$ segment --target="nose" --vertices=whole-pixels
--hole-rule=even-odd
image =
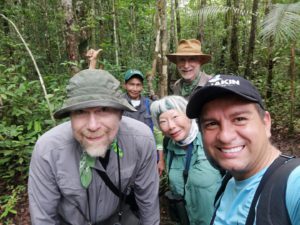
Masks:
[[[217,138],[221,143],[226,144],[230,144],[236,137],[236,132],[233,126],[229,124],[222,124],[219,131],[217,135]]]
[[[137,85],[134,85],[133,88],[134,91],[137,91],[138,87]]]
[[[184,67],[188,67],[190,62],[188,59],[185,59],[183,62]]]
[[[171,118],[168,122],[169,130],[171,130],[175,127],[175,123]]]
[[[94,114],[90,114],[88,120],[87,128],[91,131],[95,131],[98,130],[100,125],[99,124],[99,120]]]

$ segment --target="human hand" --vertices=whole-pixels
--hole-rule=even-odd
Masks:
[[[96,49],[89,49],[86,54],[86,56],[90,61],[93,60],[97,59],[99,52],[103,51],[101,50],[103,49],[94,50]]]
[[[161,176],[163,172],[165,169],[165,163],[164,159],[163,159],[159,160],[159,162],[157,164],[159,176]]]
[[[89,63],[89,68],[92,69],[96,69],[97,60],[99,53],[103,50],[101,49],[96,50],[94,49],[89,49],[86,54],[87,59],[88,57]]]

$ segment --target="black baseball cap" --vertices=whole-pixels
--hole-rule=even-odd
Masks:
[[[254,85],[249,81],[239,76],[233,75],[216,75],[209,80],[204,87],[197,87],[192,93],[187,106],[186,113],[188,117],[192,119],[194,118],[198,118],[201,113],[203,106],[207,103],[224,95],[225,94],[229,93],[237,95],[244,99],[257,103],[264,109],[263,101],[258,91]]]

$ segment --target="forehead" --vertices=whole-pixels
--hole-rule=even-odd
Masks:
[[[125,82],[125,84],[129,84],[127,83],[134,84],[143,84],[143,80],[140,78],[136,76],[131,77],[130,79]]]
[[[199,61],[198,58],[200,57],[196,56],[178,56],[177,59],[177,61]]]
[[[184,113],[176,109],[171,109],[169,110],[168,110],[160,114],[159,119],[162,119],[170,117],[176,115],[180,114],[184,114]]]
[[[95,107],[91,107],[75,110],[73,112],[83,111],[86,112],[91,112],[102,111],[103,109],[113,111],[122,111],[120,110],[112,107],[104,106],[99,106]]]
[[[237,111],[243,107],[243,108],[247,106],[248,106],[249,110],[253,110],[257,111],[256,108],[256,103],[250,101],[240,97],[236,95],[233,95],[229,94],[231,95],[226,95],[208,102],[203,106],[202,111],[200,117],[204,117],[209,116],[211,115],[209,114],[215,111],[221,111],[223,112],[233,110]]]

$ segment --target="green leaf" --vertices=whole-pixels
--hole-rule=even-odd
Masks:
[[[88,188],[88,187],[92,180],[92,167],[94,167],[96,160],[96,158],[90,156],[85,152],[83,152],[81,158],[79,166],[80,178],[81,183],[84,188]]]

